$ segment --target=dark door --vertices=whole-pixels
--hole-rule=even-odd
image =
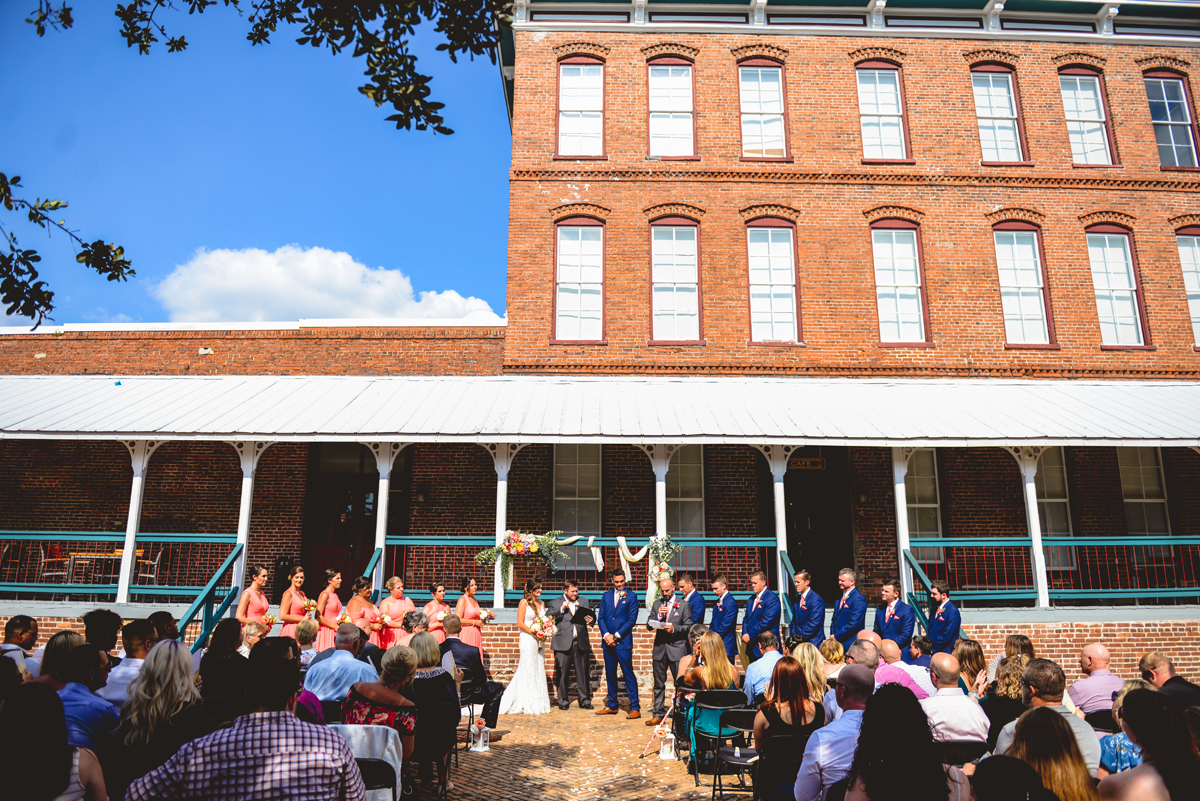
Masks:
[[[343,581],[338,595],[345,603],[351,596],[351,587],[356,577],[361,575],[373,552],[376,522],[376,499],[378,480],[374,457],[366,447],[356,444],[321,444],[314,447],[308,492],[308,509],[303,547],[306,574],[305,593],[314,600],[325,587],[324,573],[328,568],[341,572]]]
[[[854,567],[851,518],[851,493],[848,448],[812,446],[795,451],[790,460],[784,483],[785,489],[788,554],[794,568],[811,572],[813,589],[828,603],[835,601],[840,594],[837,584],[837,572],[844,567]]]

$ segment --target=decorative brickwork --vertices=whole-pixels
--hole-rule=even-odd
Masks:
[[[603,59],[611,52],[611,48],[602,44],[592,42],[574,41],[554,47],[554,52],[559,58],[563,58],[573,55],[591,55]]]
[[[556,222],[574,216],[584,216],[593,217],[604,221],[612,211],[596,204],[582,203],[574,203],[572,204],[564,204],[550,209],[550,217]]]
[[[670,216],[680,216],[698,220],[704,216],[705,212],[702,208],[684,203],[665,203],[646,208],[642,211],[649,220]]]
[[[987,220],[992,224],[1008,221],[1021,221],[1040,226],[1047,220],[1045,215],[1032,209],[1016,208],[1004,208],[985,215]]]
[[[801,218],[801,212],[788,206],[776,204],[756,204],[740,210],[738,214],[747,222],[764,217],[776,217],[796,222]]]
[[[871,45],[848,52],[855,64],[872,60],[883,60],[902,64],[907,54],[895,48],[877,45]]]
[[[1006,65],[1014,68],[1020,58],[1019,54],[997,49],[987,48],[968,51],[962,54],[964,59],[972,66],[985,63],[997,63]]]
[[[925,216],[923,212],[901,206],[882,206],[863,211],[863,213],[869,223],[884,219],[901,219],[919,224]]]
[[[750,44],[729,48],[736,62],[758,57],[771,59],[782,63],[786,61],[789,51],[783,47],[762,42],[756,42]]]
[[[1164,55],[1154,55],[1137,59],[1136,58],[1135,63],[1144,70],[1157,69],[1169,69],[1181,71],[1185,71],[1192,65],[1189,61],[1176,57]]]
[[[700,52],[698,48],[673,42],[664,42],[644,47],[641,51],[647,60],[664,56],[675,56],[693,61]]]
[[[1064,68],[1077,65],[1088,66],[1100,70],[1104,70],[1107,60],[1106,58],[1088,53],[1077,51],[1054,56],[1050,59],[1057,67]]]
[[[1082,215],[1078,218],[1084,226],[1090,226],[1098,224],[1107,223],[1114,224],[1129,228],[1133,227],[1136,220],[1134,216],[1126,213],[1106,210],[1107,211],[1098,211]]]
[[[1200,226],[1200,214],[1187,214],[1172,218],[1168,221],[1171,227],[1176,229],[1191,226]]]

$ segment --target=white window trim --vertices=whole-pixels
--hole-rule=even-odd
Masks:
[[[1161,504],[1163,509],[1163,515],[1167,531],[1160,536],[1171,536],[1169,506],[1167,488],[1165,477],[1165,471],[1161,454],[1161,448],[1154,446],[1153,450],[1162,490],[1162,499],[1147,499],[1143,498],[1127,499],[1122,492],[1123,505],[1134,504]],[[1131,548],[1132,554],[1132,562],[1137,565],[1160,565],[1169,564],[1175,555],[1174,546],[1135,546]],[[1128,535],[1132,536],[1145,536],[1143,535]],[[1124,482],[1122,477],[1122,487]]]
[[[1184,121],[1180,122],[1170,121],[1156,121],[1152,119],[1152,126],[1156,131],[1159,126],[1171,128],[1186,128],[1188,142],[1190,146],[1193,165],[1164,164],[1160,165],[1167,167],[1177,167],[1181,166],[1187,169],[1194,169],[1200,165],[1197,152],[1197,145],[1194,135],[1191,101],[1188,95],[1188,83],[1181,78],[1144,77],[1144,85],[1152,81],[1163,83],[1171,82],[1179,85],[1184,107]],[[1155,138],[1157,147],[1157,134]]]
[[[796,344],[799,340],[800,314],[797,286],[796,265],[795,231],[790,227],[781,226],[749,225],[747,229],[747,253],[748,283],[750,295],[751,330],[751,341],[765,344],[778,343]],[[760,339],[754,336],[754,318],[753,301],[755,288],[766,288],[770,294],[778,287],[786,286],[789,288],[792,305],[792,332],[789,339]],[[770,234],[778,231],[787,233],[789,248],[788,262],[791,279],[787,284],[764,283],[753,283],[753,273],[749,265],[750,255],[750,237],[754,231],[764,231],[768,233],[768,248],[767,265],[768,277],[772,272],[770,252]],[[776,328],[773,309],[771,315],[771,328]]]
[[[685,571],[696,573],[707,572],[707,548],[700,546],[686,546],[675,555],[670,562],[672,569],[679,572]],[[701,531],[699,536],[707,536],[707,509],[705,493],[705,445],[696,445],[700,450],[700,496],[684,498],[671,495],[670,485],[667,481],[667,501],[668,509],[672,503],[678,504],[683,502],[694,503],[699,501],[701,505]],[[682,446],[671,458],[668,464],[668,476],[674,467],[676,459],[682,451]],[[671,531],[668,523],[668,535],[675,539],[684,536],[679,530]],[[667,520],[671,520],[672,516],[668,513]]]
[[[567,223],[555,226],[555,243],[554,320],[554,337],[555,341],[574,342],[599,342],[604,340],[605,312],[605,241],[606,233],[604,225],[576,225]],[[562,261],[562,232],[568,229],[597,229],[600,233],[600,282],[566,281],[561,279]],[[583,337],[581,330],[578,336],[565,336],[562,328],[563,310],[559,302],[560,290],[564,286],[575,287],[580,299],[585,287],[598,287],[600,300],[599,319],[600,330],[597,337]],[[575,321],[576,325],[582,327],[582,308],[575,308],[581,314]]]
[[[739,135],[741,139],[741,158],[760,159],[783,159],[789,156],[786,108],[786,96],[783,67],[757,66],[739,66]],[[775,70],[779,76],[779,96],[780,112],[744,112],[741,94],[742,70]],[[757,118],[761,123],[769,119],[778,118],[782,133],[782,151],[779,156],[767,155],[766,138],[759,136],[760,151],[759,155],[749,155],[745,135],[745,122],[747,118]],[[764,126],[760,124],[759,130],[761,135]]]
[[[559,444],[553,444],[551,476],[553,484],[552,499],[552,523],[557,521],[557,505],[559,501],[597,501],[599,508],[599,524],[594,536],[600,536],[603,531],[603,444],[599,445],[599,468],[597,480],[598,496],[594,497],[577,495],[572,497],[559,496],[556,485]],[[566,565],[561,559],[556,561],[557,570],[588,570],[595,571],[599,569],[592,558],[586,545],[562,546],[563,554],[574,551],[574,565]],[[571,532],[564,535],[569,536],[579,532]],[[581,536],[591,536],[590,532]],[[578,460],[574,464],[578,467]]]
[[[1087,233],[1086,237],[1089,254],[1089,268],[1092,278],[1098,321],[1101,325],[1101,345],[1127,347],[1141,347],[1146,345],[1146,336],[1142,326],[1140,289],[1137,272],[1134,266],[1132,241],[1130,235],[1125,233]],[[1118,238],[1123,242],[1124,254],[1131,288],[1125,289],[1102,288],[1095,285],[1095,270],[1091,262],[1090,252],[1092,248],[1091,237],[1104,237],[1106,241],[1105,250],[1112,237]],[[1103,334],[1103,322],[1106,318],[1102,313],[1101,301],[1103,296],[1108,296],[1110,306],[1114,305],[1113,299],[1124,294],[1131,295],[1132,301],[1137,341],[1132,343],[1119,341],[1119,332],[1118,317],[1111,318],[1111,323],[1118,337],[1118,341],[1105,341]]]
[[[889,345],[906,344],[925,344],[929,338],[929,331],[924,289],[924,276],[920,238],[920,230],[916,228],[883,228],[870,228],[872,247],[872,276],[876,290],[876,308],[880,339],[880,343]],[[881,284],[875,264],[876,234],[885,232],[893,234],[900,231],[913,234],[916,260],[916,284]],[[920,335],[918,339],[889,339],[884,336],[884,321],[879,312],[879,303],[881,290],[886,289],[910,288],[915,288],[920,317],[919,323]],[[899,318],[896,323],[899,329]],[[898,336],[902,333],[898,330]]]
[[[1099,123],[1104,144],[1104,161],[1087,161],[1087,151],[1082,152],[1084,159],[1080,161],[1072,143],[1072,159],[1074,164],[1103,165],[1114,165],[1114,157],[1109,139],[1108,122],[1104,84],[1099,75],[1073,74],[1060,75],[1060,93],[1062,97],[1064,115],[1069,141],[1072,135],[1071,128],[1072,123],[1082,125]],[[1087,80],[1094,82],[1098,99],[1097,108],[1098,117],[1091,118],[1085,117],[1071,117],[1066,102],[1066,90],[1062,85],[1064,79],[1080,81]]]
[[[606,63],[559,63],[557,108],[556,155],[560,157],[600,158],[604,158],[606,154],[606,139],[605,135],[606,121]],[[563,101],[565,89],[563,74],[565,68],[595,67],[600,70],[599,108],[564,109]],[[576,153],[563,150],[564,120],[567,114],[583,114],[599,113],[599,153]]]
[[[977,124],[986,121],[1011,121],[1013,128],[1013,145],[1017,153],[1016,160],[1001,158],[998,149],[994,158],[989,158],[987,153],[983,151],[983,135],[981,127],[979,131],[982,159],[984,161],[1003,163],[1014,163],[1023,161],[1025,157],[1022,146],[1019,116],[1017,112],[1017,101],[1015,89],[1015,77],[1013,73],[977,70],[971,72],[972,86],[972,93],[974,97],[974,82],[977,77],[987,77],[991,79],[1002,76],[1008,84],[1008,94],[1011,111],[1011,115],[1005,116],[983,115],[976,101]]]
[[[902,82],[904,77],[899,69],[889,69],[874,67],[856,68],[856,96],[860,109],[860,136],[862,143],[864,160],[906,160],[910,158],[907,139],[905,99]],[[898,112],[894,114],[867,113],[862,109],[861,92],[858,81],[864,73],[893,73],[896,79],[896,104]],[[869,120],[894,119],[899,121],[899,132],[900,156],[888,155],[883,152],[883,139],[879,139],[881,151],[878,155],[868,153],[864,125]]]
[[[999,284],[1001,292],[1002,314],[1005,330],[1006,343],[1016,345],[1045,345],[1050,343],[1049,319],[1046,300],[1044,267],[1041,259],[1040,232],[1031,230],[1011,229],[993,229],[993,242],[996,254]],[[1017,237],[1027,235],[1033,238],[1033,254],[1038,282],[1036,286],[1026,286],[1018,284],[1004,284],[1004,273],[999,240],[1000,236],[1010,236]],[[1004,305],[1004,295],[1006,290],[1018,292],[1018,307],[1020,307],[1020,296],[1033,289],[1037,291],[1038,303],[1041,310],[1042,340],[1032,341],[1027,339],[1015,340],[1009,336],[1008,325],[1009,312]],[[1024,321],[1025,317],[1021,316],[1023,337]],[[1013,273],[1019,272],[1014,268]]]
[[[695,72],[693,66],[678,64],[661,64],[649,63],[647,71],[648,122],[648,155],[663,158],[687,158],[696,156],[695,130],[694,83]],[[654,95],[651,86],[653,79],[653,70],[657,69],[686,69],[688,73],[688,112],[671,109],[657,109],[653,107]],[[687,153],[654,153],[654,119],[656,114],[660,115],[665,114],[671,117],[687,115],[688,147]]]
[[[651,321],[651,340],[655,342],[698,342],[702,340],[702,313],[700,249],[700,233],[698,224],[673,224],[651,224]],[[654,233],[658,230],[691,230],[694,237],[694,261],[695,281],[659,281],[654,274],[656,258]],[[670,336],[660,335],[657,329],[657,320],[660,315],[656,302],[657,289],[668,287],[676,289],[690,287],[694,288],[696,303],[696,337],[689,338],[678,335],[681,317],[677,305],[672,312],[673,328],[676,333]],[[677,241],[674,232],[672,242]]]
[[[1039,459],[1039,467],[1035,480],[1035,485],[1039,515],[1039,523],[1042,536],[1074,537],[1070,506],[1069,485],[1065,455],[1065,448],[1057,446],[1052,448],[1046,448]],[[1045,457],[1045,453],[1052,450],[1058,451],[1061,457],[1064,480],[1062,497],[1048,497],[1040,460]],[[1047,569],[1054,571],[1072,571],[1077,569],[1076,547],[1058,546],[1045,547]],[[1067,531],[1065,534],[1047,532],[1047,518],[1044,512],[1049,504],[1063,505],[1066,510]],[[1060,558],[1052,558],[1056,552]]]
[[[1185,285],[1185,293],[1189,308],[1189,312],[1192,325],[1194,345],[1200,345],[1200,235],[1186,234],[1177,234],[1176,239]],[[1188,240],[1186,247],[1190,248],[1192,255],[1192,260],[1190,264],[1184,260],[1184,252],[1185,244],[1182,240]],[[1189,273],[1191,277],[1189,282]]]
[[[937,452],[937,448],[920,448],[913,450],[913,456],[919,451],[930,451],[933,455],[933,476],[936,499],[935,503],[919,503],[913,500],[915,493],[909,490],[908,480],[910,476],[915,480],[916,476],[910,470],[906,475],[906,490],[905,494],[906,506],[906,515],[909,509],[934,508],[937,513],[937,531],[933,538],[943,538],[943,521],[940,508],[940,482]],[[929,537],[927,533],[916,534],[910,527],[910,547],[919,564],[942,564],[945,560],[945,549],[940,547],[916,547],[915,542]]]

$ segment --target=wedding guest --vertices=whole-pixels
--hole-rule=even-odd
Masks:
[[[407,631],[398,638],[397,644],[408,646],[412,638],[415,634],[428,631],[429,621],[428,617],[424,612],[416,611],[406,613],[404,625]]]
[[[754,721],[753,734],[755,747],[760,750],[766,737],[786,735],[806,737],[825,724],[823,707],[814,701],[809,692],[809,683],[804,669],[796,659],[785,656],[776,661],[764,702],[759,708]],[[775,786],[769,782],[762,782],[762,787],[769,790]]]
[[[688,653],[680,660],[675,678],[681,684],[685,673],[691,666],[697,663],[699,654],[697,645],[702,637],[711,631],[710,627],[704,624],[693,624],[688,631]]]
[[[373,682],[378,678],[378,674],[370,664],[356,659],[363,646],[359,628],[353,622],[339,625],[335,639],[335,649],[328,658],[313,663],[305,676],[305,687],[322,701],[342,701],[353,683],[360,681]]]
[[[306,620],[297,625],[295,638],[300,649],[300,660],[302,676],[307,670],[318,651],[315,645],[315,641],[319,631],[319,624],[314,620]]]
[[[989,719],[988,742],[989,750],[994,751],[1001,730],[1009,723],[1018,719],[1026,709],[1021,693],[1021,677],[1030,658],[1019,651],[1016,655],[1002,659],[995,680],[988,688],[984,696],[978,703]]]
[[[299,665],[299,645],[295,639],[288,637],[276,637],[266,639],[255,648],[250,656],[251,671],[254,664],[264,659],[282,659],[291,661]],[[320,699],[304,687],[302,681],[298,692],[293,713],[303,721],[323,726],[328,722],[335,722],[325,720]]]
[[[342,583],[342,577],[340,572],[333,569],[327,569],[324,574],[325,586],[317,599],[314,619],[319,625],[315,648],[319,652],[333,647],[337,629],[341,622],[339,618],[342,612],[342,603],[337,593]]]
[[[73,649],[68,655],[64,672],[67,683],[58,693],[62,701],[70,745],[79,748],[87,748],[98,754],[104,754],[111,742],[119,721],[118,711],[113,705],[94,694],[106,685],[110,668],[109,655],[98,646],[86,644]]]
[[[930,670],[932,682],[936,689],[935,694],[920,702],[926,714],[935,739],[941,741],[970,741],[987,742],[990,722],[986,714],[975,700],[967,696],[959,686],[960,670],[957,660],[949,654],[939,653],[934,655]]]
[[[417,665],[413,680],[400,690],[407,698],[417,704],[417,713],[421,715],[421,706],[426,703],[443,703],[455,710],[462,708],[453,674],[444,668],[438,642],[431,633],[423,632],[414,635],[409,646],[416,658]],[[432,764],[427,762],[418,764],[418,774],[423,780],[432,774]],[[462,716],[455,716],[456,721]]]
[[[1063,716],[1046,707],[1036,707],[1028,710],[1016,721],[1012,742],[1004,754],[1028,763],[1038,772],[1046,789],[1054,793],[1060,801],[1094,801],[1097,797],[1095,784],[1071,728]]]
[[[782,656],[779,650],[779,644],[771,631],[763,631],[757,636],[756,645],[761,655],[759,659],[749,665],[745,673],[744,688],[748,706],[756,706],[762,704],[776,664]]]
[[[703,623],[707,607],[706,601],[701,593],[696,589],[694,577],[689,573],[680,573],[677,579],[680,593],[689,606],[691,613],[693,625]]]
[[[866,701],[845,797],[846,801],[881,801],[895,797],[896,788],[903,788],[905,797],[917,799],[968,798],[971,792],[970,781],[960,768],[944,765],[920,703],[908,689],[893,684],[881,687]]]
[[[368,642],[378,648],[378,635],[383,626],[379,621],[379,609],[369,600],[373,590],[371,580],[363,575],[355,579],[352,588],[352,596],[346,607],[347,613],[353,623],[368,636]]]
[[[407,761],[413,753],[417,710],[416,705],[402,694],[401,690],[411,684],[416,672],[417,660],[413,650],[403,646],[394,646],[385,653],[382,662],[382,671],[377,682],[358,682],[352,685],[346,698],[342,703],[343,724],[382,725],[396,730],[401,740],[403,760]]]
[[[681,678],[683,685],[695,690],[737,689],[737,673],[728,661],[718,658],[723,651],[723,643],[718,635],[710,631],[701,636],[694,647],[692,663],[683,674]]]
[[[129,697],[129,687],[138,676],[146,658],[157,642],[157,633],[153,624],[147,619],[135,619],[126,624],[122,631],[122,640],[125,656],[121,663],[110,670],[107,682],[96,694],[113,705],[119,711]]]
[[[66,684],[65,671],[68,654],[77,647],[84,644],[83,636],[73,631],[65,630],[57,632],[49,638],[44,650],[38,676],[33,681],[46,684],[56,691],[61,690]]]
[[[478,590],[478,583],[474,577],[467,577],[462,580],[461,585],[462,594],[456,603],[454,613],[461,621],[462,629],[459,639],[465,644],[474,646],[482,651],[482,633],[483,622],[480,616],[481,608],[475,597]]]
[[[108,796],[99,760],[92,748],[70,744],[63,701],[50,687],[36,682],[27,682],[11,691],[0,707],[0,784],[8,798],[26,801],[104,801]]]
[[[22,676],[15,662],[5,659],[0,659],[0,705],[10,692],[23,683]],[[39,676],[37,681],[43,678]],[[48,684],[50,682],[40,682]]]
[[[986,658],[982,647],[978,641],[971,639],[959,639],[954,645],[951,653],[959,663],[960,669],[960,687],[965,693],[974,697],[979,697],[987,683],[986,672]]]
[[[800,664],[806,678],[809,697],[815,700],[822,699],[828,687],[824,669],[827,664],[817,647],[810,642],[803,642],[792,651],[792,655]]]
[[[1108,777],[1100,783],[1100,797],[1105,798],[1121,798],[1135,800],[1152,797],[1143,788],[1162,786],[1172,801],[1193,797],[1200,786],[1200,754],[1188,728],[1184,712],[1173,698],[1162,692],[1140,688],[1130,690],[1122,699],[1122,730],[1142,752],[1142,765]]]
[[[1097,776],[1102,779],[1106,776],[1128,770],[1141,764],[1143,759],[1141,749],[1129,739],[1122,726],[1122,707],[1124,699],[1130,691],[1136,689],[1157,690],[1150,682],[1140,679],[1126,680],[1121,688],[1113,694],[1111,714],[1120,731],[1100,740],[1101,750],[1100,765]]]
[[[899,579],[891,579],[883,584],[881,590],[881,598],[883,602],[875,611],[873,631],[884,640],[893,640],[902,651],[910,645],[915,628],[916,616],[912,607],[901,600],[901,584]]]
[[[1028,708],[1046,706],[1063,717],[1074,732],[1079,749],[1087,766],[1089,774],[1095,776],[1099,765],[1100,747],[1098,738],[1094,729],[1080,718],[1071,713],[1062,703],[1065,687],[1065,676],[1060,666],[1050,660],[1038,658],[1029,661],[1022,676],[1022,700]],[[1004,726],[997,739],[995,753],[1007,754],[1012,744],[1017,720]]]
[[[602,636],[602,651],[604,656],[607,693],[604,707],[596,713],[600,715],[616,715],[618,710],[618,665],[621,670],[630,703],[630,711],[626,719],[640,719],[640,708],[636,676],[633,669],[632,647],[633,639],[632,632],[638,616],[638,602],[635,594],[626,589],[626,576],[623,569],[617,568],[611,574],[613,589],[605,592],[601,599],[598,611],[599,626]]]
[[[938,580],[931,582],[930,597],[933,603],[939,604],[931,614],[927,633],[932,645],[932,653],[952,653],[960,632],[961,624],[961,616],[957,608],[950,600],[949,585],[943,581]]]
[[[308,600],[302,589],[305,579],[304,567],[295,564],[289,572],[289,579],[290,585],[284,593],[280,603],[280,619],[283,624],[280,632],[280,636],[294,637],[296,625],[309,616],[309,612],[304,608]]]
[[[914,635],[912,643],[910,644],[909,653],[910,658],[909,663],[924,668],[928,670],[930,665],[933,652],[932,642],[926,635]]]
[[[876,687],[879,683],[875,677],[879,662],[879,649],[871,640],[866,639],[866,632],[861,637],[853,642],[847,650],[845,660],[847,665],[856,664],[870,670]],[[842,710],[838,707],[836,692],[831,689],[825,693],[822,702],[828,720],[836,720],[841,716]]]
[[[242,638],[242,628],[236,619],[226,619],[218,623],[210,637],[208,646],[201,660],[199,670],[202,696],[207,699],[221,699],[227,702],[235,702],[242,698],[246,690],[248,674],[248,662],[238,651]]]
[[[244,626],[252,622],[263,622],[263,618],[270,612],[270,601],[264,590],[268,580],[269,574],[268,569],[261,565],[254,565],[251,570],[252,578],[249,586],[241,595],[235,616],[238,621]]]
[[[971,801],[1012,801],[1017,798],[1026,801],[1058,801],[1057,797],[1045,789],[1037,772],[1031,765],[1011,757],[994,755],[977,763],[972,779]]]
[[[81,617],[84,624],[84,637],[87,644],[96,645],[110,655],[111,664],[115,666],[119,664],[121,660],[110,653],[115,649],[118,636],[123,626],[123,620],[119,614],[107,609],[94,609]]]
[[[742,626],[742,641],[745,645],[747,654],[752,661],[760,657],[755,640],[762,631],[770,631],[775,635],[777,643],[780,639],[780,621],[782,609],[778,596],[769,589],[766,572],[757,570],[748,577],[754,596],[748,600]]]
[[[825,604],[820,595],[811,589],[811,574],[806,570],[801,570],[794,574],[794,584],[796,591],[791,629],[794,634],[798,634],[802,641],[811,643],[815,647],[819,647],[825,638]]]
[[[147,619],[155,626],[158,636],[158,641],[173,640],[178,640],[182,634],[178,630],[176,618],[169,611],[161,610],[150,614]]]
[[[1111,710],[1112,694],[1120,690],[1124,682],[1109,669],[1110,654],[1106,646],[1101,643],[1089,643],[1081,649],[1079,661],[1080,672],[1086,677],[1076,682],[1070,687],[1068,694],[1076,707],[1086,715],[1094,712]]]
[[[932,683],[928,669],[912,664],[907,664],[902,660],[902,656],[907,650],[902,651],[893,640],[883,640],[880,647],[880,657],[886,665],[893,666],[906,672],[921,692],[914,691],[920,699],[934,694],[936,690]],[[882,683],[877,673],[876,681]]]
[[[1150,682],[1174,700],[1182,707],[1200,706],[1200,687],[1177,675],[1173,661],[1158,651],[1150,651],[1143,656],[1139,662],[1139,671],[1142,678]]]
[[[711,581],[711,587],[716,597],[712,618],[709,629],[720,636],[725,644],[728,658],[731,662],[735,662],[738,653],[736,632],[738,607],[736,599],[728,591],[728,580],[724,574],[719,574]]]
[[[28,673],[32,676],[36,676],[36,667],[33,672],[28,669],[33,666],[26,663],[31,654],[39,636],[38,623],[34,618],[26,615],[14,615],[5,623],[4,642],[0,646],[0,656],[13,660],[17,665],[22,674]]]
[[[843,647],[847,647],[858,638],[858,633],[864,629],[867,604],[865,597],[856,588],[857,572],[850,568],[843,568],[838,575],[838,584],[843,593],[835,606],[830,625],[830,636],[842,643]]]
[[[824,641],[819,647],[819,652],[825,661],[823,668],[826,679],[832,679],[839,673],[845,663],[845,653],[842,643],[831,636]]]
[[[297,797],[362,801],[365,793],[361,776],[345,738],[325,727],[303,722],[292,714],[299,683],[299,669],[294,659],[255,659],[245,700],[252,711],[235,719],[231,726],[183,745],[164,765],[132,783],[126,795],[126,801],[146,801],[169,798],[201,798],[207,801],[243,801],[249,796],[261,801],[273,801]],[[302,776],[302,786],[294,784]]]
[[[988,682],[995,681],[999,665],[1002,659],[1022,654],[1026,655],[1030,659],[1036,658],[1036,654],[1031,641],[1027,636],[1019,634],[1006,636],[1005,643],[1005,651],[992,659],[988,666]]]
[[[432,635],[439,645],[445,638],[443,626],[443,620],[451,611],[450,607],[444,601],[446,591],[444,582],[434,582],[428,587],[433,598],[422,610],[428,618],[428,633]]]
[[[650,606],[646,629],[655,633],[652,649],[652,661],[654,681],[654,704],[652,718],[646,722],[648,726],[657,725],[666,714],[665,685],[668,676],[674,676],[678,670],[678,663],[685,654],[688,631],[691,625],[690,608],[676,595],[674,580],[666,577],[659,582],[659,595]]]
[[[112,758],[105,761],[113,798],[122,798],[129,783],[162,765],[185,743],[214,731],[216,722],[211,719],[192,678],[192,660],[187,647],[177,640],[166,640],[149,652],[139,673],[130,686],[128,699],[122,708]]]
[[[464,705],[483,705],[482,717],[488,727],[494,730],[497,726],[501,700],[505,689],[504,685],[487,679],[481,649],[461,641],[460,632],[465,631],[456,615],[447,616],[444,624],[446,639],[440,646],[444,668],[446,654],[452,657],[454,667],[470,680],[470,694],[463,693],[461,699]],[[587,685],[588,674],[586,669],[576,677],[581,686],[580,693],[580,707],[590,709],[590,689]],[[559,697],[566,697],[564,691]]]
[[[415,606],[412,600],[404,596],[404,581],[399,577],[393,576],[386,581],[384,585],[388,595],[382,599],[379,605],[380,616],[383,627],[379,634],[380,647],[386,650],[397,644],[400,637],[406,633],[404,626],[404,618],[407,613],[415,611]]]
[[[874,689],[873,673],[862,665],[852,664],[846,666],[838,675],[835,688],[837,703],[842,712],[840,718],[810,734],[792,792],[795,801],[819,801],[824,798],[830,786],[848,776],[854,758],[863,721],[863,710]]]
[[[266,625],[259,622],[253,622],[243,627],[243,642],[238,648],[238,653],[244,657],[249,658],[251,651],[260,641],[265,635],[268,629]]]

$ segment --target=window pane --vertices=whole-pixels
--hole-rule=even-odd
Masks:
[[[752,157],[780,158],[785,155],[783,112],[782,79],[781,69],[764,67],[740,67],[739,74],[741,124],[743,156]]]
[[[916,245],[916,232],[909,230],[873,230],[874,263],[877,292],[877,302],[882,342],[919,342],[925,340],[920,292],[920,276]]]
[[[553,527],[569,535],[578,534],[591,536],[600,534],[600,445],[557,444],[554,448],[554,496]]]
[[[562,340],[597,340],[602,338],[602,277],[603,229],[599,226],[558,226],[555,338]]]
[[[649,71],[650,145],[650,155],[672,157],[694,155],[693,136],[691,66],[652,66]]]
[[[1060,75],[1060,85],[1074,163],[1084,164],[1112,164],[1111,156],[1109,152],[1103,102],[1100,93],[1099,77],[1093,76]]]
[[[1011,75],[1001,73],[972,73],[972,81],[983,157],[984,161],[1021,161],[1021,156]]]
[[[1023,344],[1048,344],[1048,333],[1040,258],[1036,234],[1032,232],[995,231],[994,235],[1007,342]]]
[[[1196,156],[1192,122],[1183,81],[1178,79],[1145,78],[1145,85],[1161,163],[1165,166],[1177,166],[1196,167]]]
[[[1139,345],[1143,344],[1132,265],[1128,248],[1128,236],[1117,234],[1088,234],[1087,242],[1103,343],[1117,345]]]
[[[690,445],[679,448],[671,458],[666,478],[668,533],[674,536],[704,536],[703,446]]]
[[[867,70],[859,69],[857,73],[862,139],[865,158],[906,159],[899,85],[899,72],[895,70]]]
[[[1192,326],[1194,343],[1200,343],[1200,237],[1194,236],[1177,236],[1177,242]]]
[[[652,269],[653,339],[668,341],[694,341],[699,339],[699,311],[697,249],[696,227],[653,226],[652,231]]]
[[[791,229],[778,228],[748,228],[748,234],[752,338],[755,341],[782,341],[793,342],[797,340],[795,282]]]

